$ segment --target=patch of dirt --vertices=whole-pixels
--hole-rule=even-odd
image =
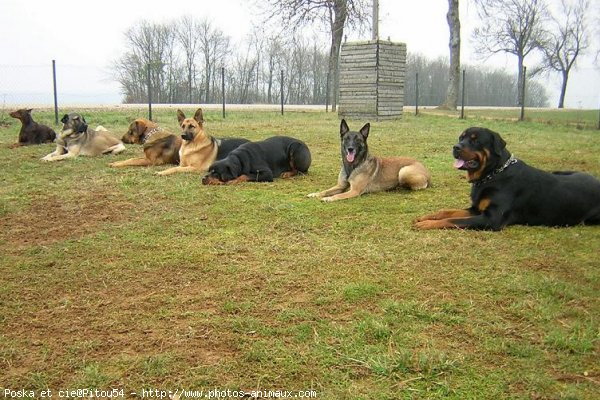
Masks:
[[[96,232],[102,225],[122,221],[131,216],[131,210],[135,210],[135,205],[118,194],[107,191],[88,191],[74,193],[69,199],[62,199],[55,194],[39,194],[32,201],[30,206],[22,211],[0,216],[0,247],[4,247],[17,250],[36,245],[45,245],[69,239],[79,238]]]

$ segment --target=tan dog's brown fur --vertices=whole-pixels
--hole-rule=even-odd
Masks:
[[[211,136],[207,135],[203,129],[203,118],[202,109],[198,108],[193,118],[186,118],[184,114],[181,110],[177,110],[178,121],[182,130],[182,135],[190,139],[183,139],[179,153],[180,161],[180,166],[167,169],[158,173],[160,175],[168,175],[183,172],[206,172],[212,163],[216,160],[218,151],[218,144]]]
[[[371,124],[367,124],[358,132],[351,132],[343,119],[340,128],[342,143],[342,157],[343,164],[339,174],[337,184],[331,188],[324,191],[309,194],[308,197],[316,197],[328,202],[356,197],[366,193],[390,190],[399,187],[413,190],[426,189],[430,184],[431,174],[423,164],[413,158],[405,157],[378,157],[372,156],[368,153],[367,138]],[[347,148],[351,148],[358,152],[355,160],[353,156],[351,163],[343,159]]]
[[[108,165],[114,167],[141,166],[151,166],[169,164],[173,164],[177,165],[179,162],[179,151],[182,141],[180,137],[161,128],[154,122],[144,118],[138,118],[130,124],[127,131],[122,138],[122,142],[130,144],[143,144],[145,157],[128,159],[123,161],[114,162]],[[149,137],[145,136],[152,135]]]
[[[366,161],[356,168],[348,179],[339,178],[337,184],[333,187],[324,191],[310,194],[307,196],[320,198],[324,201],[328,202],[356,197],[366,193],[390,190],[399,187],[415,190],[422,189],[428,187],[431,175],[424,165],[414,159],[406,157],[390,157],[386,158],[374,157],[369,157]]]

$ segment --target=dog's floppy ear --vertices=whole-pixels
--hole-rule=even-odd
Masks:
[[[340,128],[340,135],[343,136],[347,133],[349,132],[349,128],[345,120],[346,119],[342,119],[341,121]]]
[[[68,120],[69,119],[68,114],[63,114],[65,115],[61,118],[61,122],[64,124],[66,124]]]
[[[138,120],[137,120],[133,123],[135,123],[135,131],[138,135],[140,137],[143,135],[145,130],[146,130],[146,126],[142,121]]]
[[[204,121],[203,118],[203,113],[201,108],[198,108],[194,115],[194,120],[196,121],[201,125],[202,125]]]
[[[177,117],[180,127],[184,119],[186,118],[184,112],[183,114],[182,110],[178,109],[177,112]]]
[[[506,147],[506,143],[499,134],[493,131],[490,131],[492,140],[492,144],[491,149],[497,156],[501,156],[503,152],[503,151]]]
[[[359,132],[364,138],[365,139],[367,139],[369,134],[370,127],[370,123],[367,123],[361,128]]]

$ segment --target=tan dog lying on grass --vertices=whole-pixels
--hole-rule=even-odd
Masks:
[[[133,158],[108,164],[111,167],[146,166],[162,165],[167,164],[179,164],[179,152],[182,141],[180,137],[158,126],[155,122],[142,118],[138,118],[130,124],[127,131],[122,138],[122,142],[130,144],[139,144],[143,145],[144,157]]]
[[[350,131],[346,122],[342,119],[340,127],[342,162],[342,166],[338,178],[338,184],[329,189],[321,192],[310,193],[307,197],[316,197],[328,202],[356,197],[365,193],[389,190],[399,187],[415,190],[424,189],[430,185],[431,174],[424,165],[414,159],[406,157],[390,157],[382,158],[371,156],[368,151],[367,140],[371,124],[364,125],[359,132]]]
[[[206,172],[210,166],[217,160],[224,158],[234,149],[249,140],[236,138],[228,139],[217,139],[206,133],[203,128],[204,121],[203,116],[202,109],[198,108],[193,118],[186,118],[184,113],[180,110],[177,111],[177,115],[178,121],[182,130],[182,143],[179,152],[179,166],[168,169],[157,173],[161,176],[184,172]]]
[[[113,136],[103,127],[99,126],[94,130],[89,128],[84,118],[80,115],[75,113],[65,114],[61,120],[63,124],[62,132],[56,140],[57,147],[55,151],[42,158],[43,161],[58,161],[79,156],[96,156],[109,153],[114,154],[118,154],[126,149],[122,142]]]

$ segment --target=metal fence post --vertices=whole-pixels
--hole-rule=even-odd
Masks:
[[[523,70],[523,75],[521,93],[521,106],[520,117],[520,121],[524,121],[525,109],[525,98],[526,78],[526,68],[524,65]]]
[[[419,98],[419,81],[418,77],[419,75],[417,71],[416,75],[415,88],[415,116],[419,115],[418,114]]]
[[[150,64],[147,64],[147,81],[148,101],[148,118],[151,122],[152,120],[152,99],[151,78],[151,73]]]
[[[52,64],[53,82],[53,89],[54,103],[55,121],[55,125],[58,125],[58,113],[57,92],[56,71],[56,65],[55,60],[52,60]]]
[[[224,120],[225,116],[225,107],[226,102],[225,97],[225,68],[223,67],[221,68],[222,76],[222,117]]]
[[[466,69],[463,69],[462,78],[462,93],[461,98],[462,96],[461,103],[461,114],[460,119],[465,119],[464,113],[465,101],[465,85],[466,73]]]
[[[284,72],[285,71],[281,70],[281,83],[280,87],[281,105],[281,115],[284,115]]]

